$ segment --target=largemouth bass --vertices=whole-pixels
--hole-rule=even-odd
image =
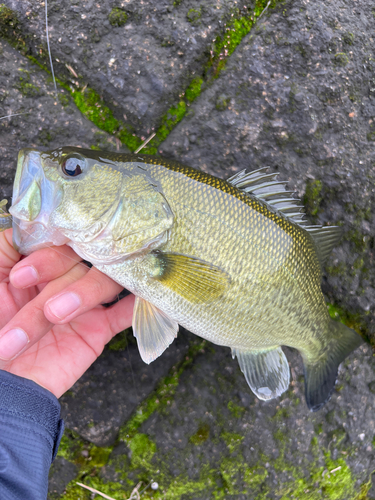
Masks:
[[[119,154],[68,147],[63,147],[43,153],[34,149],[24,149],[19,154],[12,204],[14,246],[24,255],[49,245],[70,245],[76,253],[136,295],[133,319],[133,329],[142,359],[148,364],[160,356],[176,337],[179,324],[199,336],[219,345],[230,347],[252,391],[261,399],[266,400],[280,396],[289,386],[289,365],[280,346],[289,346],[299,350],[304,362],[306,403],[311,410],[316,411],[328,400],[333,390],[339,363],[363,341],[356,332],[330,318],[321,289],[321,266],[342,233],[338,227],[308,226],[298,203],[276,178],[276,174],[266,174],[266,168],[247,173],[243,170],[226,181],[176,162],[142,154]]]

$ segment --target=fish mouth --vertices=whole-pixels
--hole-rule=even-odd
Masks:
[[[45,226],[40,223],[29,223],[20,220],[13,217],[13,246],[18,252],[24,255],[28,255],[36,250],[53,244],[51,240],[50,242],[45,241],[45,238],[47,230]]]
[[[13,189],[13,202],[12,206],[9,210],[13,217],[13,245],[18,252],[24,255],[28,255],[36,250],[53,245],[62,245],[69,240],[57,232],[55,228],[49,229],[48,223],[51,212],[59,201],[59,197],[53,182],[47,179],[44,173],[41,156],[42,152],[32,149],[24,149],[19,152],[16,174]]]

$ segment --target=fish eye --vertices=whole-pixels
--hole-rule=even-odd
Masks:
[[[68,176],[73,177],[80,175],[83,171],[84,164],[84,160],[74,157],[69,157],[71,158],[66,158],[63,162],[61,167],[64,174]]]

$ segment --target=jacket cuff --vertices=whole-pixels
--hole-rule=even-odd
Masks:
[[[15,375],[2,370],[0,370],[0,413],[14,416],[20,418],[25,424],[34,427],[40,426],[50,435],[51,439],[54,444],[52,454],[52,461],[54,460],[64,431],[64,423],[60,416],[61,407],[56,397],[49,391],[30,380]]]

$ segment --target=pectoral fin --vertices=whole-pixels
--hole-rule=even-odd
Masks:
[[[141,358],[145,363],[149,364],[162,354],[177,336],[178,328],[178,323],[171,319],[159,309],[149,302],[139,297],[136,297],[133,315],[133,319],[132,324],[134,336],[137,338],[137,342]]]
[[[150,257],[155,260],[153,267],[155,271],[153,278],[161,282],[165,286],[169,288],[189,301],[195,303],[208,303],[218,298],[224,291],[230,282],[228,274],[218,267],[209,263],[194,257],[173,253],[153,252]]]
[[[251,389],[258,398],[262,400],[270,400],[280,395],[288,389],[290,378],[289,365],[281,347],[261,351],[252,351],[252,352],[236,349],[232,349],[232,354],[233,358],[237,356],[240,368],[244,375]]]

